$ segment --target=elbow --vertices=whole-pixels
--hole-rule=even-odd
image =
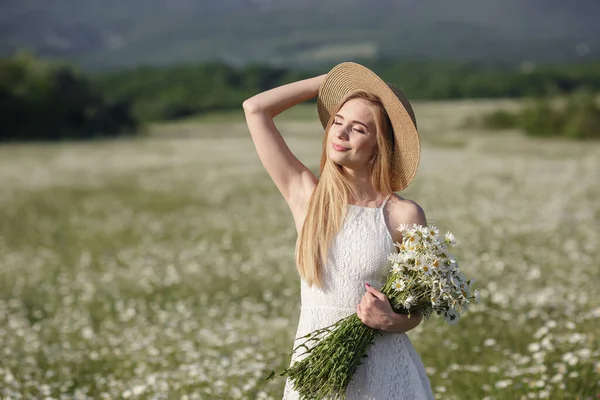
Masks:
[[[259,105],[256,100],[257,99],[251,98],[249,98],[244,101],[242,105],[243,109],[246,114],[254,114],[259,113],[261,109]]]

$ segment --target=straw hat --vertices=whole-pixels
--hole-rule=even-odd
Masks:
[[[392,190],[399,191],[406,188],[415,175],[420,160],[420,142],[416,126],[416,120],[411,106],[405,95],[395,86],[385,82],[369,69],[359,64],[348,62],[337,65],[328,73],[319,90],[317,101],[318,114],[324,128],[327,124],[332,114],[343,99],[352,92],[360,90],[372,93],[379,97],[390,119],[393,128],[395,139],[392,160]]]

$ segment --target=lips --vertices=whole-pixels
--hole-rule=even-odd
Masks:
[[[348,151],[349,149],[334,143],[332,143],[332,148],[337,151]]]

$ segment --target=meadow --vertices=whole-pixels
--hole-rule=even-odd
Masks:
[[[239,112],[153,126],[143,138],[82,143],[0,145],[0,399],[281,399],[284,381],[264,381],[271,371],[286,367],[299,315],[300,286],[292,255],[296,236],[287,206],[260,164]],[[600,390],[600,143],[532,139],[510,131],[495,134],[467,127],[474,117],[497,107],[519,107],[512,101],[464,101],[415,104],[423,146],[420,167],[414,182],[400,195],[415,200],[424,208],[430,224],[454,232],[461,243],[455,253],[467,275],[474,278],[482,297],[455,327],[433,317],[408,334],[426,365],[436,399],[598,399]],[[314,171],[319,159],[321,131],[312,105],[278,116],[279,127],[295,154]]]

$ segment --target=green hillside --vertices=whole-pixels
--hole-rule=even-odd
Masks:
[[[592,0],[581,0],[569,4],[556,0],[532,0],[525,3],[518,0],[497,1],[457,0],[451,3],[440,1],[416,2],[409,0],[377,0],[368,2],[332,0],[324,3],[313,0],[298,2],[287,0],[222,0],[218,2],[182,0],[130,0],[126,2],[113,0],[59,0],[51,3],[41,0],[24,0],[19,2],[0,2],[0,54],[8,55],[19,49],[27,48],[42,56],[71,59],[87,68],[100,69],[146,64],[161,65],[219,60],[233,65],[254,62],[305,66],[351,59],[371,60],[385,57],[455,61],[481,61],[498,63],[545,62],[567,62],[599,57],[600,53],[600,25],[594,20],[600,13],[600,3]]]

